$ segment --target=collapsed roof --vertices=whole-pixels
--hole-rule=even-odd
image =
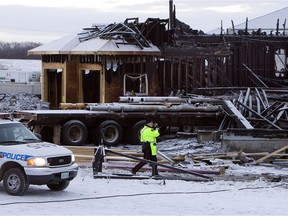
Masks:
[[[28,51],[28,54],[37,54],[41,55],[46,54],[91,54],[130,55],[156,55],[160,54],[160,50],[143,36],[136,26],[132,23],[116,23],[103,26],[95,25],[90,28],[84,28],[82,32],[77,34],[73,34],[51,42],[38,47]]]

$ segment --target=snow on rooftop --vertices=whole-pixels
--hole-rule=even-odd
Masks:
[[[40,46],[28,51],[29,54],[35,54],[43,52],[54,54],[62,52],[68,52],[80,43],[80,42],[77,35],[73,34],[72,34],[56,40]]]
[[[111,24],[104,27],[94,27],[88,28],[81,33],[67,36],[43,45],[28,51],[29,54],[97,54],[95,53],[102,54],[108,53],[119,54],[160,54],[160,50],[155,46],[144,38],[136,27],[132,28],[128,27],[127,24]]]
[[[286,7],[279,10],[270,13],[250,20],[248,18],[248,31],[255,31],[259,29],[263,32],[264,31],[268,33],[270,33],[271,30],[275,34],[277,27],[277,21],[279,18],[279,30],[280,34],[283,34],[284,28],[284,24],[286,24],[286,20],[288,19],[288,7]],[[238,30],[245,30],[246,26],[246,22],[242,23],[234,26],[236,32],[236,34]],[[220,34],[222,28],[218,28],[209,32],[207,33],[209,34]],[[228,33],[228,34],[232,33],[232,27],[231,27],[227,29]],[[285,35],[287,35],[287,25],[286,28]],[[223,33],[227,33],[225,31],[225,29]]]
[[[248,29],[252,29],[256,30],[260,28],[263,30],[276,30],[277,25],[277,21],[279,18],[279,29],[283,29],[283,25],[286,21],[288,18],[288,7],[287,7],[259,17],[258,17],[249,21],[248,22]],[[245,22],[241,24],[235,26],[235,29],[245,29],[246,24]]]

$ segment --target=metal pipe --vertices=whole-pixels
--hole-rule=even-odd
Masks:
[[[103,104],[91,106],[88,106],[87,109],[91,111],[110,111],[119,112],[140,111],[149,112],[153,111],[172,112],[179,112],[183,111],[192,112],[217,112],[222,110],[219,106],[196,106],[189,104],[185,104],[169,106],[159,105],[146,105],[140,104],[142,105],[121,104],[117,104],[113,103],[115,104]]]
[[[190,174],[207,179],[208,179],[211,181],[215,180],[213,178],[213,177],[208,176],[204,175],[198,173],[193,171],[189,171],[184,169],[177,168],[169,165],[163,164],[153,161],[145,159],[141,159],[137,157],[113,151],[113,150],[105,148],[105,151],[114,154],[125,157],[129,158],[148,163],[162,167],[168,168],[176,171],[180,171],[181,172]]]
[[[185,98],[175,97],[159,97],[155,96],[147,97],[131,97],[121,96],[118,98],[119,102],[132,103],[158,103],[188,103],[192,104],[199,103],[206,103],[221,104],[223,103],[223,99],[215,98],[200,98],[202,97],[195,98],[189,97]]]
[[[119,102],[128,102],[132,103],[145,102],[186,102],[188,98],[172,97],[157,97],[157,96],[152,97],[146,96],[148,97],[130,97],[120,96],[119,98]]]

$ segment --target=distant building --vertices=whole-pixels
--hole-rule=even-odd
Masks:
[[[30,60],[8,59],[0,59],[0,92],[3,94],[11,94],[27,92],[40,96],[41,94],[41,62],[38,60]]]

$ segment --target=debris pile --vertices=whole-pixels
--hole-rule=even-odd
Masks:
[[[194,138],[181,138],[177,139],[169,139],[159,142],[158,146],[159,153],[158,162],[162,164],[210,176],[217,180],[227,180],[238,181],[262,179],[269,181],[275,180],[275,178],[288,179],[287,170],[288,162],[287,155],[284,151],[288,148],[288,145],[271,153],[265,152],[246,153],[241,150],[237,152],[222,152],[220,143],[204,142],[200,143]],[[119,173],[118,178],[131,178],[131,170],[136,162],[135,157],[142,159],[141,146],[129,145],[112,147],[111,150],[121,153],[121,156],[114,155],[106,152],[103,161],[103,169],[99,174],[101,178],[102,173],[105,177]],[[95,146],[68,146],[69,149],[73,151],[76,157],[76,161],[80,164],[90,166],[94,158],[94,152]],[[187,180],[187,173],[180,172],[164,167],[159,166],[158,170],[162,176],[168,179],[172,178],[183,179]],[[139,178],[147,176],[151,173],[151,166],[146,165],[139,171]],[[123,155],[129,156],[129,158],[124,157]],[[178,156],[182,156],[180,161]]]
[[[266,91],[263,89],[253,89],[249,88],[245,91],[241,91],[237,100],[232,101],[228,100],[224,100],[223,108],[227,114],[222,123],[220,127],[221,130],[229,128],[258,129],[256,128],[267,129],[274,129],[281,130],[286,129],[288,124],[285,124],[288,122],[287,113],[287,104],[274,96],[274,98],[270,97],[270,101],[268,101],[268,97]]]
[[[0,94],[0,112],[8,113],[12,113],[17,110],[36,110],[39,106],[41,103],[40,98],[30,93],[19,93],[17,94]]]
[[[287,145],[288,137],[288,119],[287,106],[286,102],[277,97],[270,98],[266,95],[269,89],[256,89],[249,88],[245,91],[241,91],[238,98],[234,100],[223,100],[223,109],[226,114],[219,128],[222,134],[222,146],[225,151],[238,151],[241,149],[245,152],[271,152],[284,146]]]

